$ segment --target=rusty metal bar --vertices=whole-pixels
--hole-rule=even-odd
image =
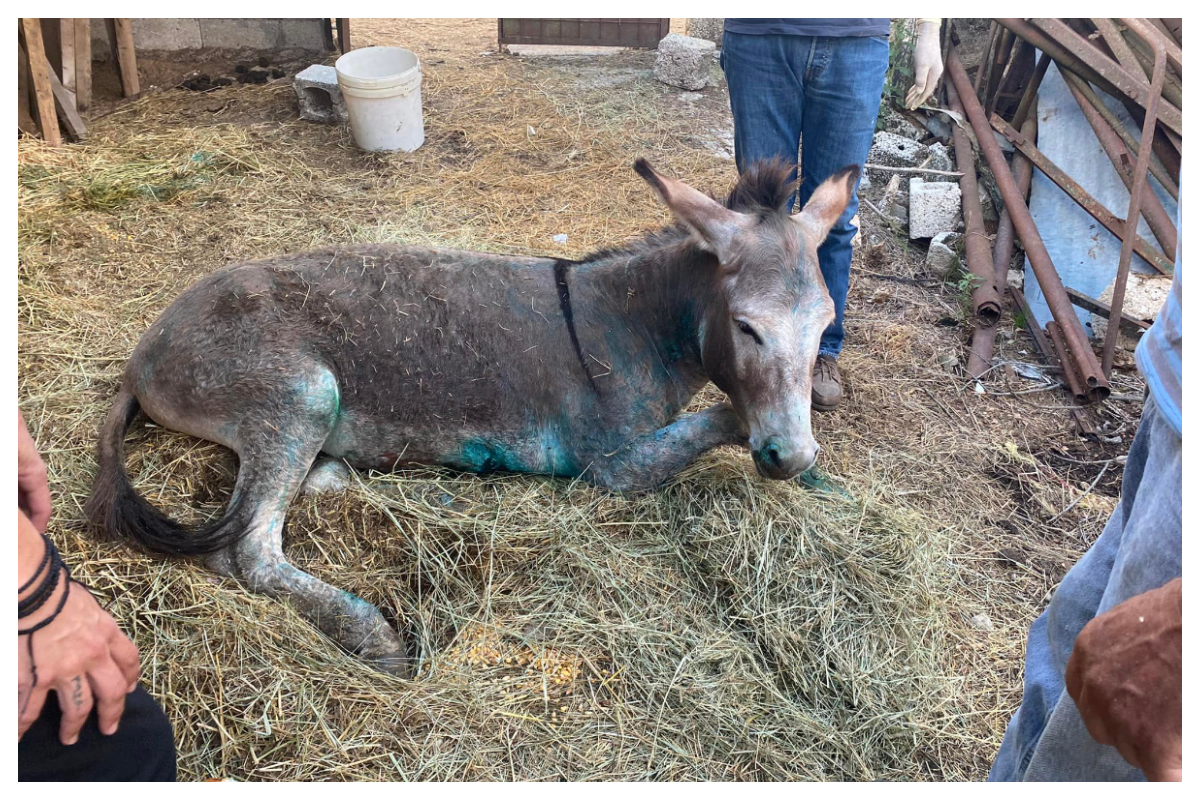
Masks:
[[[1138,158],[1135,166],[1126,221],[1127,228],[1123,241],[1111,303],[1111,314],[1118,319],[1122,312],[1127,280],[1133,251],[1142,195],[1146,182],[1151,150],[1150,144],[1154,133],[1161,97],[1161,91],[1165,77],[1167,60],[1167,48],[1160,42],[1154,42],[1155,59],[1150,98],[1147,106]],[[1102,366],[1105,376],[1110,374],[1119,334],[1119,324],[1110,324],[1107,329],[1102,354]]]
[[[1173,67],[1182,75],[1182,51],[1179,45],[1164,34],[1147,19],[1141,18],[1122,18],[1121,22],[1141,38],[1153,51],[1161,48],[1165,56]]]
[[[1127,189],[1133,189],[1132,172],[1134,160],[1117,134],[1088,102],[1074,82],[1082,79],[1070,75],[1066,83],[1073,96]],[[1174,259],[1177,245],[1177,230],[1159,199],[1147,182],[1143,185],[1142,214],[1167,258]]]
[[[1012,259],[1014,244],[1014,234],[1012,218],[1008,208],[1004,206],[999,218],[993,253],[997,287],[1007,286],[1007,272]],[[980,378],[991,367],[997,326],[977,328],[972,337],[967,372],[971,377]],[[1018,152],[1013,155],[1012,170],[1022,201],[1028,196],[1032,179],[1033,165]],[[1024,122],[1021,131],[1030,141],[1036,140],[1037,126],[1036,110]]]
[[[1055,321],[1051,321],[1046,324],[1045,330],[1057,354],[1063,369],[1063,374],[1072,395],[1077,403],[1083,404],[1089,402],[1089,397],[1078,373],[1078,367],[1069,348],[1065,343],[1060,327]]]
[[[1059,19],[1051,18],[1035,18],[1031,21],[1062,47],[1102,76],[1123,93],[1144,108],[1151,102],[1151,90],[1140,75],[1132,75],[1117,63],[1108,58],[1082,36]],[[1164,101],[1156,100],[1158,108],[1157,116],[1168,128],[1181,135],[1183,123],[1180,109]],[[1161,88],[1156,97],[1161,95]]]
[[[1142,65],[1121,32],[1111,18],[1092,18],[1092,22],[1120,64],[1129,72],[1134,75],[1139,75],[1144,73]]]
[[[1030,336],[1034,347],[1048,366],[1065,371],[1051,344],[1047,339],[1043,331],[1039,328],[1021,291],[1010,287],[1009,294],[1016,309],[1024,319],[1026,329]],[[1070,412],[1080,433],[1084,435],[1095,435],[1094,426],[1089,422],[1082,409],[1073,407]]]
[[[1110,393],[1108,382],[1091,348],[1086,335],[1064,290],[1063,285],[1027,207],[1024,203],[1010,169],[975,96],[968,93],[970,85],[956,50],[952,46],[947,63],[948,72],[954,83],[983,153],[999,187],[1004,203],[1012,215],[1014,227],[1023,244],[1052,315],[1062,326],[1064,337],[1075,357],[1090,394],[1095,399],[1102,399]]]
[[[1000,27],[994,19],[989,26],[989,35],[987,43],[980,57],[980,61],[977,69],[973,84],[973,90],[978,95],[981,90],[983,76],[987,70],[986,68],[990,61],[991,56],[999,34]]]
[[[1066,291],[1074,305],[1111,320],[1112,316],[1111,307],[1099,300],[1067,287]],[[1136,336],[1140,335],[1150,328],[1151,323],[1146,321],[1137,319],[1123,312],[1120,316],[1119,323],[1123,330],[1132,335]]]
[[[1017,131],[997,116],[993,115],[991,125],[1006,138],[1082,208],[1115,236],[1122,239],[1125,235],[1129,222],[1119,218],[1093,197],[1075,181],[1046,157]],[[1173,262],[1143,238],[1135,234],[1132,241],[1135,251],[1154,268],[1163,274],[1172,274]]]
[[[1024,99],[1024,87],[1021,81],[1033,74],[1033,68],[1036,63],[1036,49],[1029,43],[1014,37],[1014,44],[1011,57],[1005,66],[996,89],[987,106],[989,115],[996,112],[1002,99]],[[1016,87],[1021,87],[1021,92],[1014,91]]]
[[[1126,27],[1122,30],[1125,40],[1131,49],[1139,64],[1141,74],[1145,74],[1148,82],[1152,77],[1154,53],[1153,48],[1149,45],[1133,31]],[[1162,97],[1168,102],[1182,109],[1183,99],[1182,82],[1173,70],[1169,61],[1163,89]]]
[[[1113,85],[1085,63],[1065,49],[1039,29],[1024,19],[1018,18],[994,18],[996,22],[1010,30],[1019,37],[1032,44],[1044,54],[1049,56],[1063,68],[1071,70],[1115,96],[1120,93]]]
[[[1035,101],[1039,87],[1047,71],[1051,60],[1050,56],[1043,52],[1040,56],[1033,74],[1025,90],[1019,105],[1013,117],[1012,122],[1013,127],[1021,129],[1028,113]]]
[[[1061,73],[1068,84],[1072,85],[1080,91],[1093,109],[1097,111],[1121,139],[1129,150],[1136,151],[1139,146],[1137,139],[1127,130],[1122,122],[1102,100],[1085,80],[1074,73],[1065,70]],[[1178,186],[1156,154],[1152,154],[1150,170],[1159,182],[1174,199],[1178,200]]]
[[[982,209],[977,181],[974,153],[969,139],[963,127],[954,123],[952,127],[957,168],[962,174],[959,180],[961,191],[965,233],[965,248],[968,267],[973,279],[972,298],[973,313],[981,326],[991,327],[998,323],[1002,312],[1002,302],[995,283],[995,270],[990,250],[990,242],[983,224]],[[951,110],[958,114],[963,114],[963,107],[953,86],[946,85]]]

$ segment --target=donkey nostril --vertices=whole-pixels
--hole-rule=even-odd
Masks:
[[[763,451],[764,459],[771,465],[776,468],[782,468],[782,462],[779,445],[775,443],[771,443],[766,446]]]

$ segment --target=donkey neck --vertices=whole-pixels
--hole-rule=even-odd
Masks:
[[[610,326],[614,323],[651,344],[672,380],[682,382],[689,397],[709,381],[702,362],[704,324],[713,298],[711,287],[718,264],[714,255],[701,250],[684,238],[659,243],[653,242],[629,251],[615,252],[573,265],[571,272],[572,294],[589,303],[591,312],[583,316],[589,326]]]

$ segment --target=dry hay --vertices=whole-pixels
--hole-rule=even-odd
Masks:
[[[175,721],[183,777],[254,779],[597,779],[980,778],[1016,701],[1023,633],[1062,569],[1094,536],[1111,506],[1112,483],[1102,483],[1055,528],[1051,514],[1065,507],[1096,474],[1068,438],[1056,395],[976,398],[936,360],[962,343],[930,323],[955,309],[952,292],[885,282],[852,291],[853,332],[842,360],[852,391],[844,409],[816,420],[824,465],[848,496],[759,480],[742,451],[711,453],[658,493],[626,498],[567,481],[525,477],[475,478],[432,469],[360,476],[346,494],[298,501],[290,516],[285,548],[297,566],[379,605],[421,643],[422,673],[412,682],[380,675],[339,650],[281,602],[257,596],[186,561],[165,561],[95,537],[82,523],[96,435],[126,357],[149,322],[192,280],[222,263],[340,242],[398,240],[517,253],[573,255],[627,238],[665,218],[629,165],[638,154],[706,189],[719,190],[733,169],[705,143],[729,119],[703,120],[727,100],[718,92],[700,110],[644,77],[648,56],[633,52],[609,62],[635,79],[580,84],[581,62],[526,62],[477,53],[495,22],[455,23],[466,43],[435,49],[442,25],[413,22],[407,33],[425,62],[426,145],[412,155],[381,157],[356,152],[346,131],[298,122],[288,83],[154,96],[96,123],[90,143],[53,150],[29,140],[19,142],[19,388],[23,411],[49,464],[57,509],[51,529],[79,575],[103,595],[142,650],[144,679]],[[177,517],[212,517],[229,495],[235,464],[221,448],[144,425],[130,437],[129,468],[141,493]],[[886,268],[902,276],[914,262],[889,243]],[[975,632],[966,621],[979,610],[992,614],[994,633]],[[1002,335],[1001,352],[1021,347]]]

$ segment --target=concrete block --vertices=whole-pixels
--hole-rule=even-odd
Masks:
[[[957,232],[942,232],[933,237],[925,261],[926,265],[934,274],[944,275],[948,274],[959,260],[958,254],[955,246],[961,237]]]
[[[170,51],[198,49],[202,46],[200,23],[199,19],[171,18],[136,18],[132,21],[135,49],[149,51]],[[106,41],[108,32],[104,31]]]
[[[654,71],[655,78],[663,83],[692,91],[702,89],[706,86],[711,62],[711,56],[715,49],[715,44],[710,41],[671,33],[661,40],[658,47]]]
[[[310,50],[314,52],[323,52],[325,48],[321,20],[317,19],[281,19],[282,47],[286,49],[295,49]]]
[[[955,162],[947,146],[940,143],[934,143],[928,147],[928,156],[919,166],[929,169],[951,172],[955,170]],[[927,182],[957,182],[958,179],[950,176],[934,175],[922,175]]]
[[[916,176],[909,181],[909,239],[929,238],[943,232],[954,231],[959,227],[961,215],[961,190],[956,183],[927,182]]]
[[[337,82],[335,67],[320,65],[312,65],[295,75],[293,84],[297,95],[301,118],[310,121],[325,123],[338,123],[347,121],[347,114],[343,97]]]
[[[886,131],[880,131],[875,134],[872,146],[867,159],[867,164],[879,164],[896,167],[913,167],[922,163],[929,155],[929,149],[915,140]]]
[[[280,19],[258,19],[254,18],[220,19],[202,18],[199,22],[203,46],[207,48],[230,50],[241,49],[264,50],[273,50],[282,48],[282,28]]]
[[[723,18],[689,18],[687,24],[688,36],[711,41],[720,47],[723,37]]]

